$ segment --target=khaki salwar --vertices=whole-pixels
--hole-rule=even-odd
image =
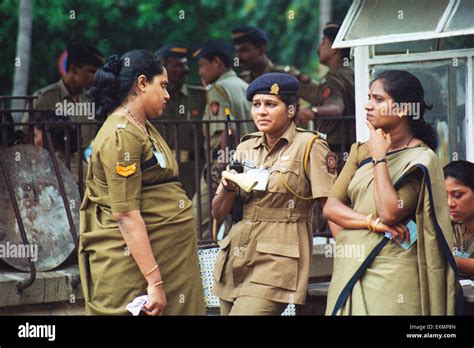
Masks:
[[[412,217],[417,226],[417,240],[415,245],[406,250],[394,241],[388,240],[363,273],[357,279],[347,298],[335,314],[335,306],[344,289],[371,252],[385,239],[384,234],[371,232],[367,229],[355,230],[342,230],[336,237],[336,246],[342,248],[357,245],[362,253],[361,257],[335,257],[333,274],[328,295],[327,314],[350,315],[455,315],[455,305],[458,286],[456,281],[457,271],[451,251],[453,244],[453,235],[450,220],[442,170],[440,163],[434,152],[424,146],[420,146],[390,153],[387,157],[390,176],[396,190],[406,203],[405,209],[413,212]],[[353,162],[354,158],[360,159],[355,153],[368,151],[365,144],[353,144],[348,162],[348,167],[344,169],[340,179],[344,182],[349,177],[350,181],[346,188],[349,202],[353,209],[364,214],[377,213],[373,195],[374,186],[373,167],[369,160],[357,161],[360,167],[354,171]],[[330,195],[339,197],[341,189],[339,179]],[[413,178],[419,178],[419,189],[414,188]]]
[[[153,253],[160,268],[167,300],[167,305],[164,311],[164,315],[204,315],[204,301],[200,277],[197,249],[196,227],[192,212],[192,205],[177,179],[178,171],[177,164],[169,148],[151,123],[146,123],[151,140],[125,117],[118,115],[110,115],[96,137],[88,173],[86,191],[80,213],[80,231],[79,264],[87,314],[127,314],[126,305],[138,296],[147,294],[147,282],[127,248],[117,223],[113,217],[113,213],[125,212],[139,209],[145,223]],[[159,162],[154,158],[152,142],[157,150],[163,154],[165,162]]]

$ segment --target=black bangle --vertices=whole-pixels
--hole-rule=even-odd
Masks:
[[[232,190],[228,189],[224,186],[223,185],[224,190],[228,192],[236,192],[236,190]]]

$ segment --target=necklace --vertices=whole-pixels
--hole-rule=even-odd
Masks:
[[[413,140],[414,136],[413,134],[407,143],[406,142],[405,148],[408,148],[409,145],[412,140]]]
[[[149,136],[149,135],[147,131],[142,125],[130,111],[122,105],[120,105],[122,109],[126,111],[131,117],[134,122],[141,130],[148,138]]]

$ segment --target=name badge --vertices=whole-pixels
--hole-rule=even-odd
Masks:
[[[469,258],[470,255],[466,252],[461,250],[457,250],[453,252],[453,255],[457,257],[465,259]]]
[[[246,173],[248,174],[257,180],[258,180],[258,184],[252,189],[255,191],[266,191],[268,184],[269,179],[269,175],[270,173],[268,169],[248,169]]]
[[[154,155],[158,162],[161,168],[166,168],[166,160],[164,156],[160,151],[156,150],[154,150]]]

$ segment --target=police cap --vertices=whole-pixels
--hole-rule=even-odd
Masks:
[[[234,44],[241,44],[245,42],[250,42],[255,45],[263,45],[267,43],[268,39],[268,33],[260,28],[254,26],[248,25],[243,25],[245,26],[240,26],[236,28],[232,31],[232,37]]]
[[[247,100],[252,101],[254,94],[267,94],[279,96],[296,96],[298,92],[300,85],[299,81],[291,75],[284,73],[269,73],[262,75],[251,82],[247,89],[247,93],[246,94]]]
[[[201,47],[196,50],[192,55],[196,60],[198,60],[204,57],[214,55],[221,55],[225,56],[232,57],[233,51],[233,47],[229,42],[221,40],[209,40],[202,44]]]
[[[181,59],[186,58],[187,53],[187,49],[184,45],[178,44],[171,44],[164,46],[159,49],[155,52],[155,55],[162,59],[169,58],[176,58]]]

